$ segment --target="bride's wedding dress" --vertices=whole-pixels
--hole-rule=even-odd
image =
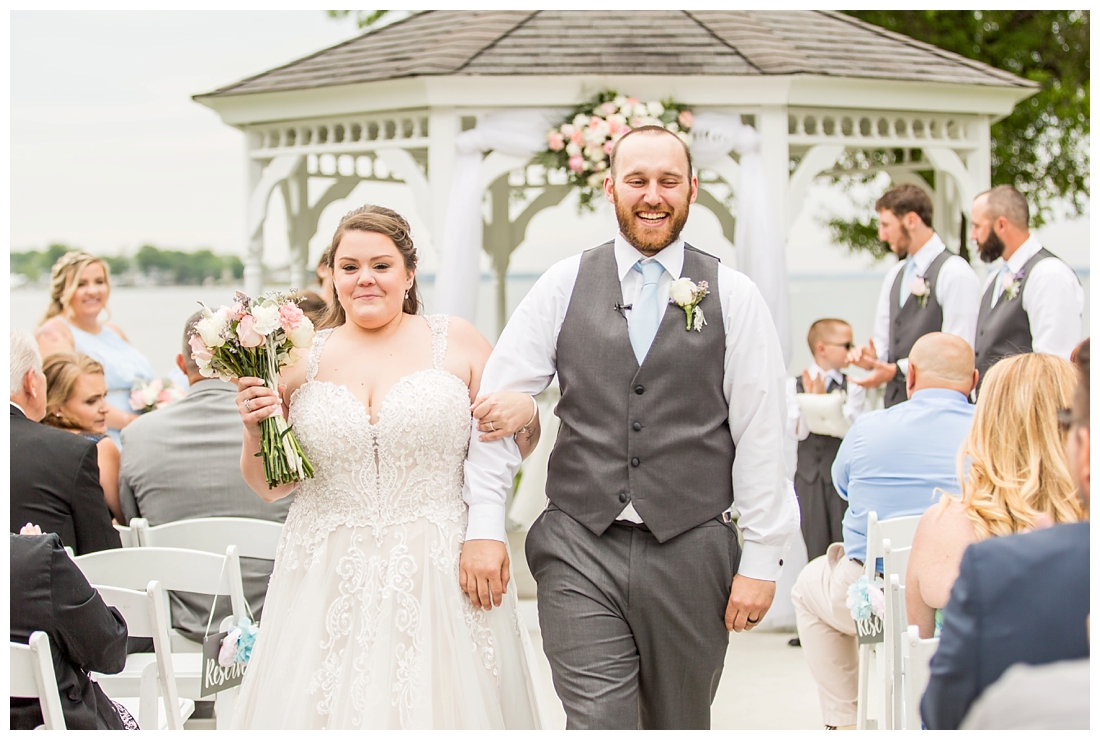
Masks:
[[[444,369],[448,317],[430,315],[434,366],[402,378],[385,396],[373,426],[366,409],[346,387],[314,379],[329,331],[318,332],[310,352],[306,381],[292,396],[289,419],[317,474],[298,487],[279,545],[258,635],[234,714],[234,727],[283,729],[442,728],[539,728],[540,724],[533,681],[534,656],[529,637],[516,609],[515,588],[509,589],[501,606],[488,612],[475,608],[459,587],[458,562],[466,524],[466,507],[461,497],[464,461],[471,428],[469,391],[464,382]]]

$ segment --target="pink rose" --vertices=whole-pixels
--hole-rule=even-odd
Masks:
[[[135,388],[131,392],[129,401],[131,408],[136,411],[139,411],[145,408],[145,399],[143,391],[139,388]]]
[[[255,331],[256,318],[250,314],[246,314],[240,320],[236,332],[239,340],[242,347],[250,348],[259,346],[264,343],[264,336]]]
[[[689,128],[693,125],[694,119],[693,115],[690,111],[684,110],[679,113],[677,119],[680,125],[685,128]]]
[[[238,301],[235,300],[228,308],[227,317],[229,321],[239,320],[244,315],[245,311],[244,305]]]
[[[570,136],[570,141],[577,144],[583,144],[583,130],[578,128],[579,129],[574,129]]]
[[[174,399],[172,394],[169,390],[165,389],[158,394],[156,400],[156,408],[162,408],[170,404]]]
[[[615,141],[609,140],[603,144],[603,148],[604,152],[609,155],[611,154],[613,149],[615,145]]]
[[[623,127],[618,121],[612,120],[608,121],[610,135],[614,136],[620,132]]]
[[[287,303],[280,306],[279,311],[279,319],[281,327],[288,333],[298,328],[304,318],[304,314],[300,307],[293,303]]]
[[[568,167],[575,172],[582,172],[585,168],[585,161],[582,155],[573,155],[568,162]]]
[[[635,106],[639,104],[639,99],[632,97],[628,97],[626,100],[626,105]]]
[[[598,127],[603,120],[601,117],[595,116],[591,116],[589,123],[589,128],[594,128]]]
[[[213,356],[198,334],[193,334],[189,340],[189,344],[192,350],[192,358],[196,360],[202,359],[208,362]]]
[[[560,151],[565,147],[564,136],[559,131],[550,131],[547,136],[549,149],[553,151]]]
[[[598,112],[605,117],[612,115],[618,110],[618,106],[614,102],[608,101],[603,104],[598,108]]]

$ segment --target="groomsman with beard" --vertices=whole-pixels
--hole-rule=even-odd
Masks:
[[[615,206],[619,232],[612,241],[551,266],[519,305],[502,334],[483,374],[481,393],[507,389],[537,395],[558,375],[562,396],[555,412],[562,420],[547,474],[548,506],[529,531],[525,552],[538,586],[538,605],[543,644],[570,729],[698,729],[710,727],[710,709],[725,662],[729,630],[751,629],[770,609],[785,550],[798,527],[798,506],[783,463],[784,369],[777,334],[762,296],[751,280],[684,242],[679,235],[698,190],[688,149],[675,135],[659,127],[640,127],[618,139],[604,193]],[[501,567],[507,570],[503,503],[521,459],[513,440],[479,443],[475,428],[469,448],[464,496],[471,508],[464,557],[480,575],[467,590],[475,604],[486,605],[489,589],[499,605]],[[728,512],[735,497],[740,517],[734,525]],[[710,289],[702,298],[684,280]]]
[[[1083,287],[1071,267],[1043,247],[1035,236],[1029,233],[1029,208],[1025,197],[1010,185],[1001,185],[976,196],[971,209],[971,239],[977,244],[981,260],[987,263],[1003,260],[990,270],[979,304],[976,343],[976,365],[980,373],[979,385],[990,367],[1003,358],[1028,352],[1051,353],[1067,359],[1080,339],[1084,297]]]
[[[899,261],[887,274],[882,285],[874,323],[873,338],[868,345],[854,349],[849,356],[849,362],[872,372],[866,377],[853,381],[867,389],[885,384],[884,406],[888,408],[906,400],[906,374],[909,350],[920,337],[933,332],[955,334],[974,347],[980,286],[977,276],[965,260],[949,251],[932,228],[933,207],[929,195],[916,185],[903,184],[889,190],[874,204],[879,216],[878,235],[898,257]]]

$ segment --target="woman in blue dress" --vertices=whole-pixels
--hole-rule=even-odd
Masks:
[[[129,405],[130,393],[137,379],[147,382],[154,379],[153,369],[147,358],[131,344],[117,325],[100,321],[100,315],[106,310],[110,291],[109,273],[106,264],[95,256],[79,251],[71,251],[60,257],[51,270],[50,304],[36,336],[43,360],[53,353],[78,351],[90,356],[102,365],[107,386],[107,402],[110,407],[107,416],[108,433],[116,445],[120,444],[119,431],[137,416]]]

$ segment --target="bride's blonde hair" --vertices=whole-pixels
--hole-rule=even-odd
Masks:
[[[1034,528],[1038,516],[1043,513],[1056,523],[1079,521],[1084,515],[1069,468],[1066,447],[1066,434],[1058,423],[1058,411],[1071,405],[1077,381],[1075,368],[1062,358],[1047,354],[1023,354],[1000,361],[992,367],[982,385],[971,430],[959,451],[958,474],[962,489],[962,497],[946,497],[961,502],[980,539],[1006,535]]]

